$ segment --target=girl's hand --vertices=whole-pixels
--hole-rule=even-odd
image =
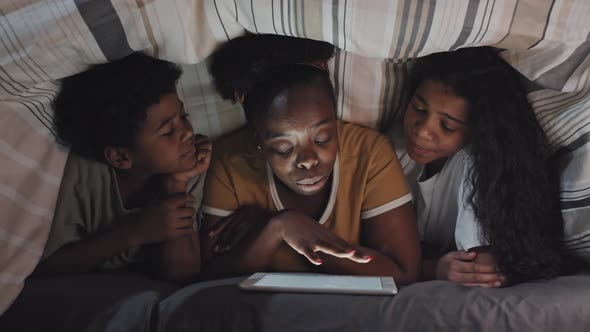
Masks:
[[[313,265],[320,265],[323,263],[319,256],[316,252],[322,252],[326,254],[341,258],[346,258],[359,263],[367,263],[371,261],[373,256],[367,255],[359,249],[340,238],[311,218],[302,213],[295,211],[285,211],[272,218],[273,222],[279,223],[280,235],[285,242],[297,252],[305,256]]]
[[[207,236],[213,240],[213,253],[220,254],[228,251],[233,248],[246,237],[254,232],[258,233],[269,221],[277,213],[272,211],[265,210],[255,206],[242,206],[230,215],[220,220],[211,227],[208,231]]]
[[[436,279],[447,280],[469,286],[478,286],[490,288],[504,286],[507,282],[506,277],[497,272],[495,261],[492,255],[487,252],[463,251],[453,251],[441,257],[438,261],[436,267]]]

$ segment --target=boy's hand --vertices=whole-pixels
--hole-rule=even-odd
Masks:
[[[506,278],[501,274],[497,272],[495,261],[490,253],[485,252],[465,251],[453,251],[441,257],[436,266],[436,279],[448,280],[453,282],[460,283],[466,286],[496,287],[500,287],[506,284]]]
[[[194,166],[190,169],[184,172],[171,174],[171,177],[176,181],[183,182],[187,182],[193,178],[197,177],[205,173],[209,167],[211,156],[212,149],[212,145],[207,136],[196,134],[193,138],[194,143],[196,150],[195,154],[196,156],[196,162]]]
[[[162,201],[141,210],[135,217],[132,227],[130,239],[130,245],[135,246],[149,243],[160,242],[178,238],[190,234],[194,232],[192,226],[194,222],[195,210],[188,205],[194,202],[194,196],[184,193],[178,193],[170,196]]]

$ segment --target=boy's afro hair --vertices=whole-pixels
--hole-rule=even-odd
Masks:
[[[148,107],[159,103],[162,96],[175,91],[177,82],[182,72],[178,66],[166,61],[157,59],[140,52],[136,52],[124,58],[108,63],[96,65],[81,73],[63,79],[60,92],[53,103],[55,113],[53,121],[56,129],[58,142],[71,148],[73,152],[91,159],[103,160],[104,147],[115,146],[133,148],[137,134],[146,118]]]

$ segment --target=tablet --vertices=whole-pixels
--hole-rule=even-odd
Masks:
[[[397,287],[392,277],[366,276],[333,275],[319,274],[296,273],[255,273],[238,285],[241,289],[253,291],[288,292],[313,293],[361,294],[368,295],[393,295],[397,293]]]

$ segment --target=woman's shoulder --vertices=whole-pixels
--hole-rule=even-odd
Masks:
[[[214,140],[213,145],[213,157],[223,160],[227,160],[238,156],[253,155],[257,151],[254,140],[254,136],[251,130],[247,127],[241,127]]]
[[[393,151],[391,144],[388,138],[375,129],[352,123],[343,121],[338,121],[338,128],[340,149],[340,153],[352,156],[361,156],[365,157],[371,154],[376,154],[383,150],[388,150]]]
[[[254,176],[257,174],[264,174],[266,163],[261,153],[257,150],[253,132],[247,127],[242,127],[217,139],[213,142],[212,165],[209,170],[214,170],[220,167],[224,168],[227,172],[231,172],[235,174],[242,174],[246,176]]]

